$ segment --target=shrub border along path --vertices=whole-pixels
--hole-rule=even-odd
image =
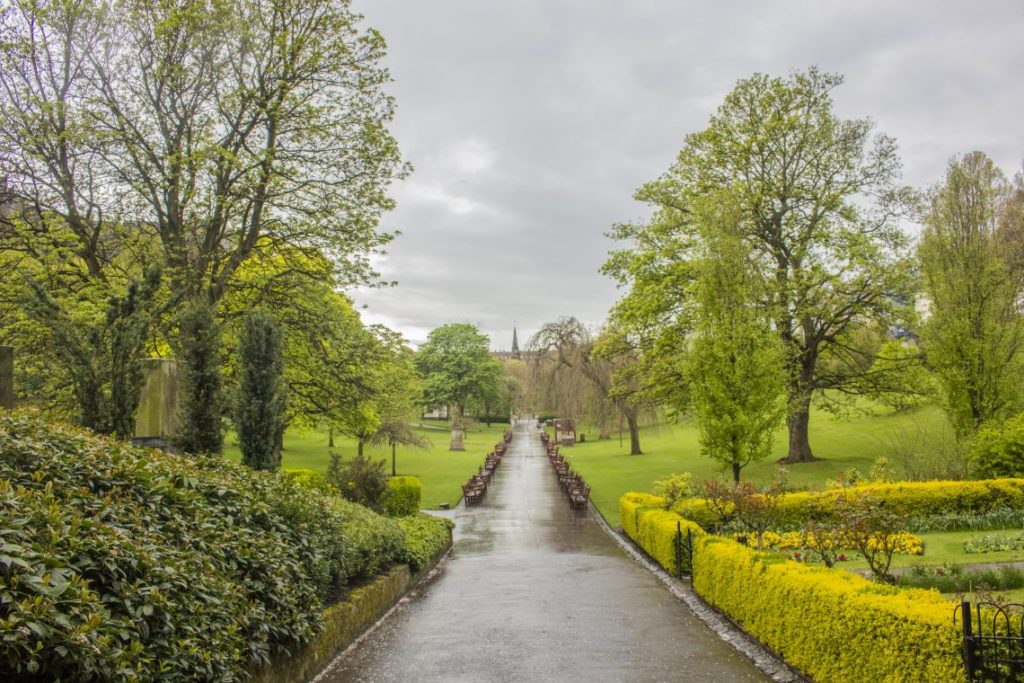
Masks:
[[[385,574],[350,592],[345,600],[329,607],[323,613],[323,630],[309,643],[290,657],[277,659],[270,665],[254,673],[253,683],[304,683],[317,679],[339,655],[358,642],[378,623],[397,607],[401,600],[415,588],[433,578],[452,547],[451,534],[442,551],[435,556],[427,566],[416,572],[412,571],[409,565],[397,565]]]
[[[675,570],[672,548],[677,523],[695,532],[695,592],[787,659],[788,663],[820,681],[845,681],[857,676],[889,681],[934,680],[965,680],[958,631],[952,621],[953,605],[933,591],[882,586],[843,571],[811,567],[755,552],[732,541],[706,534],[700,526],[675,512],[663,510],[662,499],[646,494],[629,492],[620,501],[624,531],[668,570]],[[918,488],[931,499],[946,498],[943,508],[989,504],[988,496],[962,496],[965,487],[932,484],[895,486],[891,493],[900,498]],[[1022,481],[983,482],[988,491],[1001,494],[1006,487],[1020,491]],[[880,487],[871,487],[871,494],[878,497]]]

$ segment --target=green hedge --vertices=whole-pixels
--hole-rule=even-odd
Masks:
[[[967,681],[960,654],[961,639],[958,628],[953,624],[953,603],[934,590],[902,589],[871,582],[844,570],[819,568],[767,556],[723,538],[707,537],[697,541],[694,561],[693,590],[818,683],[861,681],[917,682],[922,681]]]
[[[405,533],[396,523],[324,491],[300,484],[291,475],[258,473],[213,457],[181,457],[133,447],[69,427],[51,425],[30,414],[0,415],[0,575],[4,591],[0,611],[0,680],[35,674],[46,680],[243,680],[247,670],[308,641],[319,629],[322,605],[338,597],[353,577],[370,575],[406,558]]]
[[[665,510],[663,499],[653,495],[638,493],[628,493],[620,499],[620,516],[623,527],[629,536],[633,539],[660,564],[672,573],[677,573],[675,543],[677,528],[685,536],[689,530],[695,536],[704,535],[704,530],[698,525],[671,511]],[[690,569],[684,565],[684,571]]]
[[[397,522],[405,534],[405,548],[404,561],[408,563],[414,571],[419,571],[429,566],[431,562],[439,556],[449,544],[451,539],[451,531],[454,526],[452,521],[424,513],[419,513],[414,515],[408,515],[397,518]]]
[[[886,484],[873,484],[815,492],[801,492],[785,494],[779,502],[777,530],[795,530],[801,528],[807,520],[825,520],[832,515],[836,499],[842,495],[859,496],[868,495],[884,501],[892,509],[909,518],[919,518],[954,513],[979,513],[1002,509],[1024,509],[1024,479],[996,479],[977,481],[902,482]],[[690,498],[676,504],[672,509],[682,516],[706,527],[714,526],[717,518],[704,499]]]
[[[730,539],[707,535],[699,525],[663,508],[664,500],[648,494],[628,493],[620,499],[621,524],[628,535],[669,571],[675,571],[674,543],[677,522],[695,535],[693,590],[816,682],[875,681],[966,681],[960,654],[960,638],[952,620],[954,603],[932,590],[904,589],[877,584],[843,570],[813,567],[747,548]]]
[[[381,500],[385,514],[393,517],[397,516],[412,515],[419,512],[422,494],[422,485],[416,477],[408,476],[396,476],[388,479],[387,486]]]

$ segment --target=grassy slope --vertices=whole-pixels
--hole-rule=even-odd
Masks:
[[[650,491],[653,482],[673,473],[690,472],[702,479],[724,476],[715,462],[701,455],[697,428],[694,424],[680,423],[641,431],[642,456],[629,456],[628,436],[624,438],[621,447],[617,437],[610,440],[594,441],[595,431],[586,428],[587,441],[572,448],[561,449],[563,454],[591,485],[594,504],[613,525],[618,525],[618,500],[626,491]],[[900,431],[938,423],[942,416],[936,406],[925,406],[901,413],[880,409],[872,415],[855,415],[839,418],[817,410],[811,417],[811,446],[820,461],[787,467],[790,486],[818,488],[827,480],[852,467],[866,474],[876,457],[888,454],[892,436]],[[776,460],[786,454],[786,431],[782,428],[776,435],[773,457],[744,469],[744,477],[765,484],[774,477],[777,470]]]
[[[448,452],[449,433],[444,422],[426,421],[443,429],[417,429],[418,433],[432,443],[429,450],[410,449],[399,446],[397,450],[397,474],[416,476],[423,484],[423,508],[437,508],[443,501],[454,505],[461,497],[461,485],[483,462],[485,456],[508,428],[508,424],[495,424],[488,428],[483,424],[473,427],[466,435],[464,452]],[[330,455],[327,433],[315,430],[293,431],[286,433],[283,466],[290,468],[305,468],[326,473]],[[356,453],[356,442],[352,439],[336,437],[334,450],[346,460]],[[391,455],[389,447],[367,447],[366,452],[371,458],[386,460],[385,472],[391,473]],[[235,437],[229,434],[225,444],[225,457],[236,462],[241,458]]]

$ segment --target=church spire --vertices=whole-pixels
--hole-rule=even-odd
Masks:
[[[511,350],[511,358],[518,360],[520,360],[521,356],[518,344],[517,335],[517,330],[514,324],[513,332],[513,336]]]

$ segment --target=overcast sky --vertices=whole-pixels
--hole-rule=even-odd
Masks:
[[[1024,0],[832,2],[632,0],[355,0],[355,8],[386,37],[398,113],[392,129],[415,173],[392,189],[399,208],[384,219],[384,227],[403,231],[380,264],[383,276],[400,281],[398,288],[354,293],[367,321],[387,324],[418,344],[433,327],[449,322],[473,322],[491,337],[494,349],[509,348],[514,321],[522,345],[542,323],[567,314],[597,325],[620,294],[598,271],[613,243],[603,235],[614,223],[645,219],[649,210],[631,198],[636,188],[667,170],[687,133],[701,129],[736,81],[758,71],[780,76],[813,65],[843,74],[847,82],[835,92],[836,111],[847,119],[869,117],[900,143],[905,183],[924,187],[939,180],[949,156],[980,148],[1011,174],[1020,170],[1024,152]]]

